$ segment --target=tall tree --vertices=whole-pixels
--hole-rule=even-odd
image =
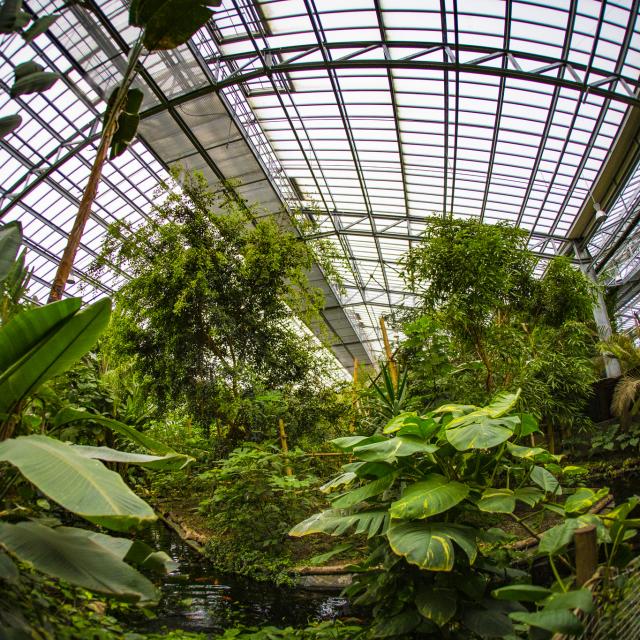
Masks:
[[[231,427],[231,437],[242,435],[237,419],[242,397],[256,387],[274,389],[303,381],[316,364],[313,341],[303,335],[293,318],[312,320],[324,300],[321,292],[311,286],[306,275],[313,262],[312,250],[270,217],[257,218],[255,209],[230,194],[230,186],[219,194],[212,193],[200,174],[184,174],[180,187],[167,191],[164,201],[156,207],[148,223],[134,230],[123,222],[113,224],[101,258],[125,269],[133,278],[119,291],[110,338],[113,351],[135,356],[138,368],[146,375],[161,407],[183,401],[205,428],[214,420],[221,420]]]

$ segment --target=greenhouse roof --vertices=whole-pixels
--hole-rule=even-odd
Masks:
[[[338,337],[334,350],[344,366],[373,360],[381,347],[379,319],[412,300],[405,290],[398,261],[424,229],[426,216],[443,213],[517,225],[529,233],[531,249],[544,261],[557,254],[579,256],[618,289],[624,322],[632,325],[640,294],[640,127],[638,2],[447,0],[225,0],[209,24],[178,50],[146,55],[137,83],[146,93],[139,139],[127,153],[109,164],[78,258],[69,295],[81,293],[88,299],[114,291],[127,275],[114,271],[97,282],[88,270],[101,245],[108,222],[121,218],[141,223],[152,205],[154,189],[174,162],[202,170],[212,183],[237,177],[241,195],[269,212],[301,209],[318,224],[310,238],[330,238],[343,256],[344,293],[329,284],[318,266],[311,276],[326,294],[325,320]],[[3,89],[8,89],[14,64],[33,58],[65,75],[50,91],[17,99],[25,124],[0,142],[2,218],[22,220],[35,272],[34,295],[45,298],[92,162],[106,97],[121,77],[136,30],[127,26],[127,5],[120,0],[90,1],[68,8],[47,34],[30,45],[11,37],[0,43]],[[30,0],[26,7],[36,13],[53,11],[54,3]],[[0,114],[16,112],[5,91]]]

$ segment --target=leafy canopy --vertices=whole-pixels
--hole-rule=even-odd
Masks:
[[[151,387],[161,406],[183,400],[202,425],[219,418],[232,425],[240,398],[254,387],[277,389],[291,383],[303,381],[315,365],[314,347],[295,327],[291,317],[296,316],[310,322],[322,304],[322,293],[310,285],[306,274],[313,264],[312,251],[271,217],[259,217],[260,212],[227,190],[225,194],[210,191],[201,174],[174,174],[181,179],[181,187],[166,188],[164,201],[156,206],[147,225],[134,229],[121,222],[112,226],[102,254],[102,263],[110,261],[134,276],[119,292],[111,336],[112,352],[135,356],[139,369],[152,380]]]

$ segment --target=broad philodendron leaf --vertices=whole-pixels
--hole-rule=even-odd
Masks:
[[[515,393],[500,392],[489,405],[479,408],[473,408],[474,410],[455,417],[447,424],[447,429],[455,429],[478,421],[483,422],[482,418],[486,418],[493,420],[500,418],[510,411],[514,407],[518,400],[520,395],[520,390]],[[516,416],[511,416],[517,419],[516,425],[520,423],[520,419]]]
[[[102,446],[100,447],[73,445],[74,451],[83,457],[90,459],[101,460],[107,462],[114,462],[139,466],[156,470],[171,471],[184,469],[194,459],[182,454],[168,454],[163,456],[159,456],[125,452]]]
[[[402,637],[414,630],[420,623],[422,619],[419,613],[414,608],[409,608],[395,615],[382,618],[371,627],[371,638],[393,638]]]
[[[25,342],[16,343],[16,347],[19,351],[36,339],[41,338],[30,350],[4,370],[0,370],[0,414],[10,414],[13,408],[46,381],[70,368],[93,346],[108,323],[111,311],[111,300],[103,299],[82,310],[66,317],[42,337],[42,327],[55,315],[59,321],[64,310],[80,303],[72,301],[63,301],[42,307],[40,316],[33,314],[29,311],[20,313],[10,322],[0,329],[0,349],[13,336],[22,334]],[[65,307],[62,302],[70,302],[69,306]],[[1,354],[0,360],[5,360],[5,355]],[[53,306],[57,311],[51,312]]]
[[[474,532],[471,528],[458,525],[443,523],[429,523],[407,522],[388,528],[387,535],[390,545],[395,554],[406,558],[408,562],[426,570],[435,571],[451,571],[454,565],[454,551],[453,542],[457,543],[468,556],[470,563],[474,562],[477,552]]]
[[[566,520],[541,534],[538,549],[538,554],[545,554],[554,555],[564,549],[571,541],[576,530],[584,526],[577,518],[567,518]]]
[[[357,488],[349,490],[348,492],[332,501],[332,507],[340,509],[348,508],[356,505],[361,502],[379,495],[391,487],[395,479],[395,474],[391,474],[367,483]]]
[[[446,437],[450,444],[460,451],[471,449],[488,449],[501,444],[511,438],[519,420],[516,416],[496,418],[489,418],[485,416],[479,416],[472,422],[451,429],[451,423],[447,424]]]
[[[546,462],[557,461],[560,457],[549,453],[547,450],[539,447],[528,447],[515,444],[511,442],[507,442],[507,450],[509,454],[517,458]]]
[[[335,536],[343,534],[352,527],[356,526],[355,534],[366,533],[368,539],[384,531],[388,525],[389,517],[387,510],[364,511],[353,514],[345,514],[340,510],[331,509],[314,515],[293,527],[288,534],[293,537],[299,537],[319,533],[323,533]]]
[[[534,613],[517,612],[510,614],[512,620],[532,626],[540,628],[553,633],[560,633],[574,635],[581,633],[583,628],[579,620],[574,614],[567,610],[557,609],[544,609]]]
[[[21,561],[32,564],[39,571],[93,591],[137,602],[150,603],[159,600],[159,593],[150,581],[103,546],[85,536],[81,537],[65,528],[53,529],[34,522],[25,522],[14,524],[0,522],[0,542]]]
[[[533,507],[544,499],[545,494],[541,490],[534,487],[522,487],[516,489],[514,493],[516,499],[526,504],[531,507]]]
[[[425,479],[408,486],[404,491],[400,499],[390,505],[390,517],[397,519],[423,519],[447,511],[465,499],[470,491],[468,486],[455,481],[451,481],[439,474],[429,474]]]
[[[521,424],[520,431],[520,436],[523,437],[540,431],[537,419],[533,415],[526,413],[519,414]]]
[[[493,513],[512,513],[515,509],[516,500],[514,492],[508,489],[486,489],[477,504],[478,508],[482,511]]]
[[[0,550],[0,579],[10,584],[17,585],[20,581],[20,573],[14,562],[7,554]]]
[[[0,117],[0,139],[5,137],[16,129],[22,125],[22,119],[20,115],[15,114],[7,116],[3,117]]]
[[[425,442],[421,440],[403,436],[399,436],[370,444],[356,446],[352,451],[359,459],[371,462],[386,461],[391,462],[395,460],[399,457],[404,457],[419,453],[435,453],[439,448],[437,445]]]
[[[415,602],[417,608],[421,615],[430,620],[441,627],[450,621],[456,613],[457,605],[457,598],[455,589],[446,588],[428,587],[426,586],[419,589],[416,595]]]
[[[545,610],[562,609],[579,609],[586,613],[590,613],[594,610],[593,595],[589,589],[579,589],[562,593],[554,593],[544,600],[543,605]]]
[[[22,230],[20,222],[12,222],[0,227],[0,282],[3,282],[11,271],[19,250],[22,240]]]
[[[491,594],[499,600],[516,601],[537,602],[542,601],[553,593],[551,590],[545,587],[527,584],[515,584],[495,589]]]
[[[354,472],[349,471],[339,475],[335,478],[329,481],[320,487],[320,491],[324,493],[329,493],[335,489],[342,486],[350,484],[359,477]]]
[[[214,13],[208,7],[216,7],[221,4],[221,0],[133,0],[130,7],[129,21],[132,26],[137,26],[144,29],[144,45],[149,51],[171,49],[187,42],[192,35],[207,23]]]
[[[68,510],[92,522],[117,531],[125,531],[141,524],[154,521],[156,517],[151,507],[130,490],[119,475],[109,470],[100,462],[82,457],[72,446],[42,435],[30,435],[7,440],[0,442],[0,461],[6,461],[18,468],[24,477],[31,482],[44,494]]]
[[[378,435],[372,436],[350,436],[337,438],[329,441],[334,445],[340,449],[347,452],[352,452],[355,447],[383,441],[388,441],[386,437]]]
[[[536,466],[532,469],[530,477],[532,481],[540,487],[547,493],[551,493],[557,495],[562,495],[562,490],[558,481],[553,474],[543,467],[539,466]]]
[[[575,515],[586,512],[601,499],[608,495],[609,489],[605,487],[595,491],[589,488],[583,487],[577,489],[575,493],[569,496],[565,501],[564,508],[567,513]]]

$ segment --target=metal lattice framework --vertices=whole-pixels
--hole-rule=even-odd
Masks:
[[[411,301],[405,290],[399,260],[424,229],[426,216],[445,213],[494,223],[503,220],[526,229],[542,270],[550,256],[572,253],[576,243],[591,256],[592,267],[618,289],[624,321],[632,323],[640,295],[640,241],[636,235],[640,212],[640,37],[637,0],[596,2],[592,0],[349,0],[225,0],[212,21],[179,50],[146,55],[136,83],[146,93],[139,139],[125,155],[110,163],[76,263],[70,294],[84,293],[86,299],[114,291],[128,275],[114,271],[98,283],[89,271],[110,221],[121,218],[142,224],[152,204],[154,188],[174,161],[203,171],[212,184],[237,177],[242,197],[261,203],[266,216],[281,209],[302,210],[318,227],[305,238],[330,240],[345,260],[340,266],[346,293],[337,292],[316,265],[311,279],[326,292],[324,320],[336,336],[335,353],[344,366],[372,361],[380,348],[378,318]],[[121,0],[93,0],[68,8],[49,32],[30,45],[15,37],[0,42],[0,114],[20,111],[25,124],[0,143],[0,218],[22,220],[35,269],[34,295],[43,298],[55,271],[95,150],[105,98],[121,77],[136,30],[127,27],[127,5]],[[32,57],[65,77],[49,91],[10,102],[6,93],[14,65]],[[56,8],[49,0],[28,0],[27,9],[37,14]],[[598,204],[609,213],[604,222],[593,217]]]

